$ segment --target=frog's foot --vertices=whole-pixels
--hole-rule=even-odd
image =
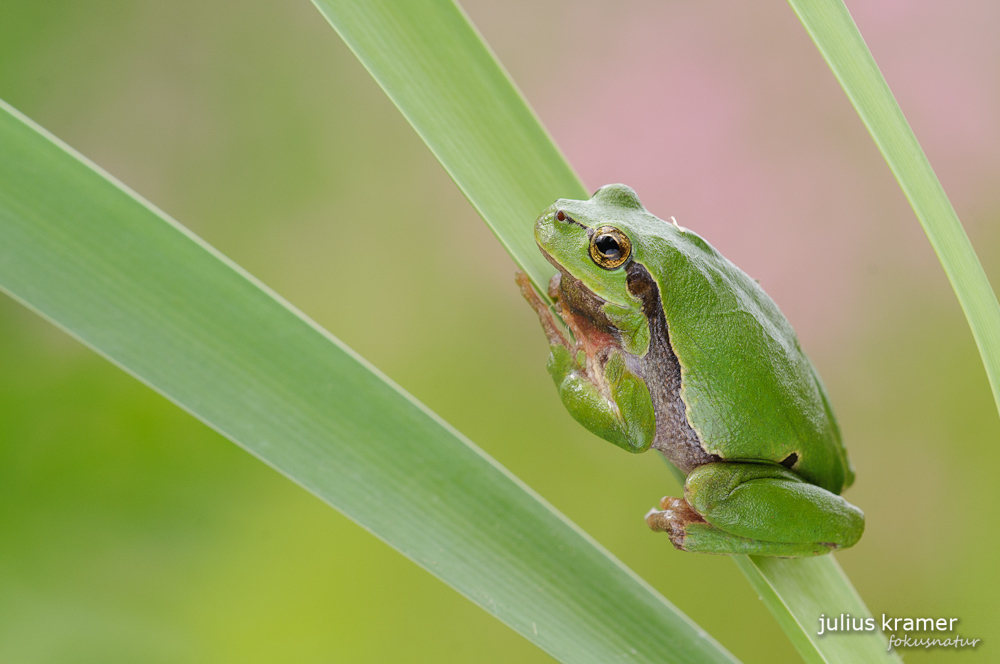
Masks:
[[[646,522],[653,531],[667,533],[670,540],[675,547],[681,550],[687,550],[684,545],[688,527],[692,524],[706,524],[705,520],[682,499],[666,496],[660,502],[660,510],[652,509],[645,516]]]
[[[707,522],[683,499],[665,497],[661,502],[661,510],[651,510],[645,517],[648,524],[653,531],[666,532],[673,546],[681,551],[727,555],[740,554],[785,557],[799,557],[823,554],[833,550],[828,544],[812,547],[794,543],[774,542],[744,538],[725,531]]]
[[[722,554],[742,554],[785,557],[799,557],[819,555],[856,544],[864,529],[864,517],[860,510],[837,495],[809,482],[776,464],[719,462],[699,466],[688,475],[685,487],[685,499],[664,498],[660,510],[647,514],[647,522],[654,530],[667,532],[676,548],[687,551]]]

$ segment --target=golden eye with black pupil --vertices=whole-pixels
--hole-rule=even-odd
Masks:
[[[620,267],[629,259],[631,252],[631,242],[625,234],[616,228],[605,226],[597,229],[591,238],[589,250],[591,258],[599,267],[610,270]]]

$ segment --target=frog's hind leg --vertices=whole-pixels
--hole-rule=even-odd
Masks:
[[[682,499],[666,497],[661,501],[661,510],[651,510],[646,516],[647,524],[655,531],[668,533],[670,540],[677,549],[690,552],[721,554],[729,555],[740,554],[785,557],[799,557],[824,554],[834,550],[829,546],[821,544],[811,547],[796,543],[775,542],[741,537],[725,531],[707,522]]]
[[[836,494],[804,481],[794,473],[775,464],[720,462],[699,466],[690,473],[685,484],[685,499],[664,498],[660,511],[650,511],[646,521],[654,530],[667,532],[676,547],[683,550],[710,553],[796,557],[818,555],[854,545],[863,533],[864,517],[861,511]]]

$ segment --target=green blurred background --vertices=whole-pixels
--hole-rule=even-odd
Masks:
[[[642,523],[642,513],[677,486],[654,455],[631,457],[584,432],[561,408],[544,368],[545,339],[512,283],[513,264],[402,118],[309,2],[111,0],[38,2],[3,0],[0,6],[0,95],[207,240],[337,335],[476,442],[616,554],[745,662],[799,661],[787,640],[730,560],[678,553]],[[907,651],[906,661],[996,660],[998,588],[1000,422],[970,333],[934,255],[867,134],[787,5],[637,2],[624,9],[597,2],[474,2],[464,6],[590,188],[618,180],[635,186],[649,209],[698,231],[763,284],[789,317],[828,385],[859,476],[848,497],[868,513],[868,530],[860,545],[837,556],[875,615],[958,617],[960,634],[985,640],[975,651]],[[349,521],[19,305],[0,298],[0,662],[533,662],[551,659]],[[923,0],[850,7],[994,280],[1000,261],[996,176],[1000,168],[1000,47],[993,35],[1000,9],[986,0],[950,6]]]

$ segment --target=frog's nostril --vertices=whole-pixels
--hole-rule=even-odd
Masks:
[[[558,210],[556,214],[556,219],[559,221],[565,221],[566,217],[565,213],[561,210]]]

